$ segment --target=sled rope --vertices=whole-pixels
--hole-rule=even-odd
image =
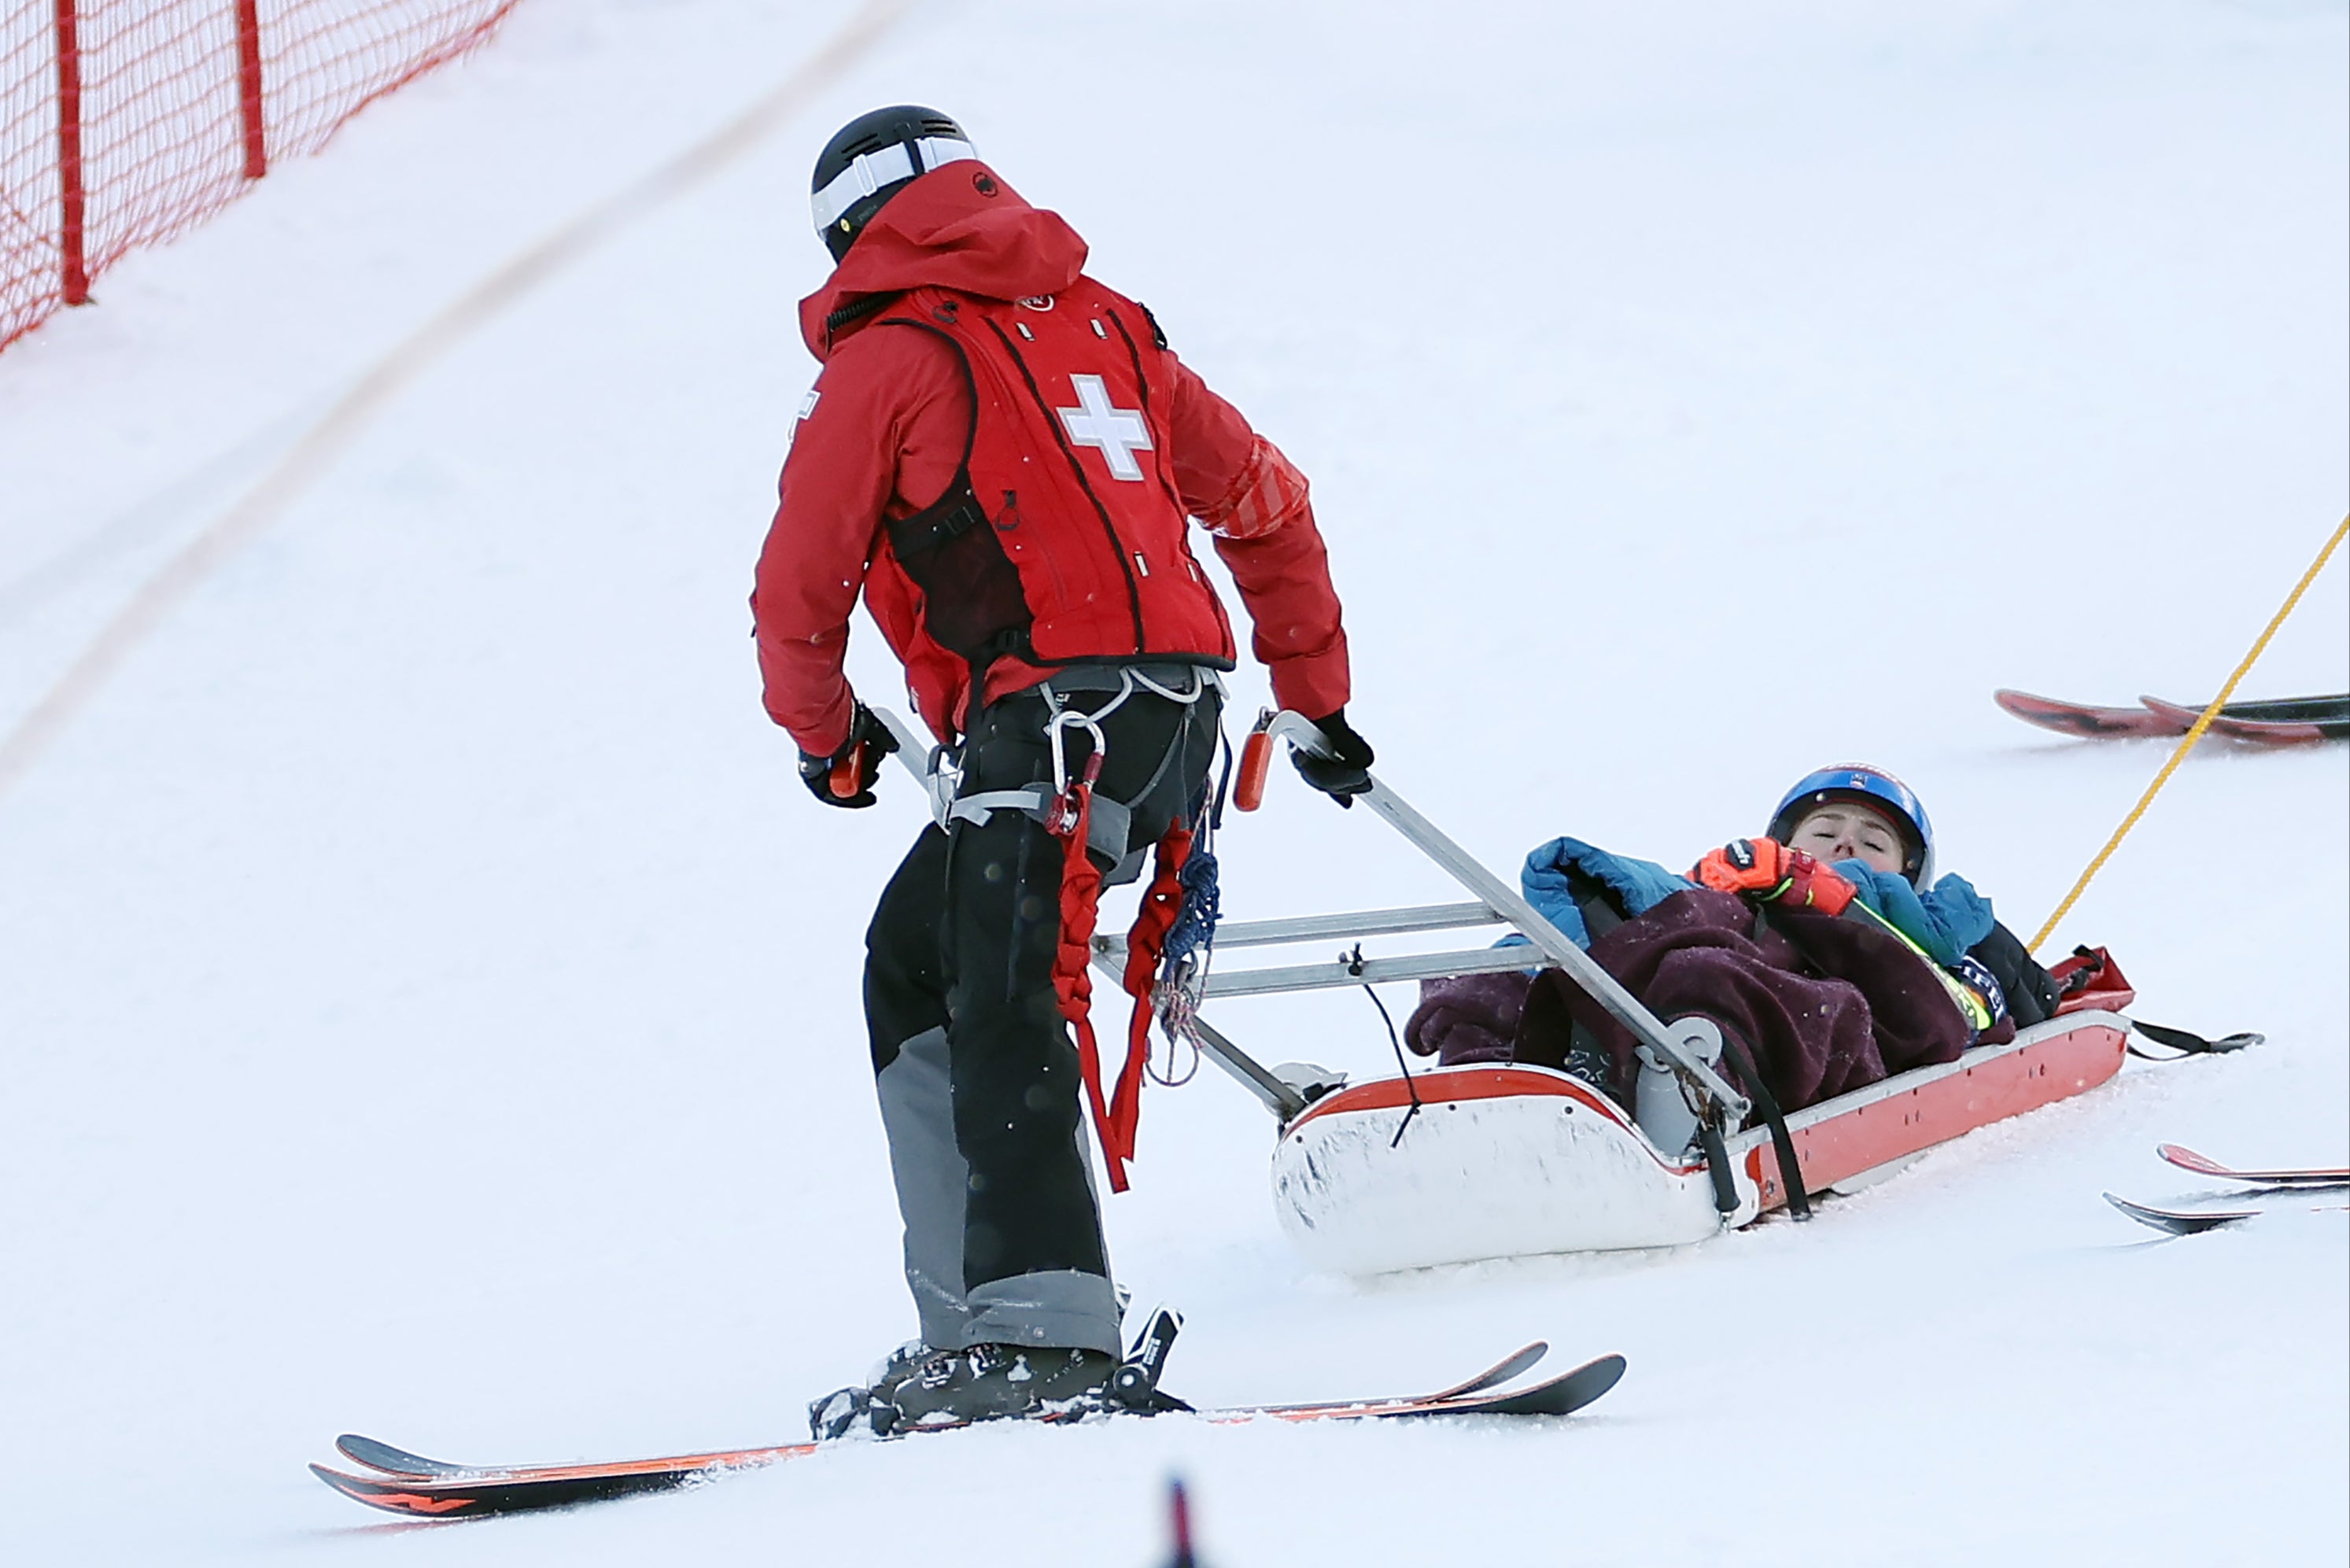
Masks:
[[[2134,806],[2027,946],[2036,953],[2072,908],[2233,695],[2234,691],[2350,531],[2350,514],[2345,516],[2217,695],[2200,714]]]

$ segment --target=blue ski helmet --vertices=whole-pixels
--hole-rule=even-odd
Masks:
[[[1804,815],[1815,806],[1845,799],[1869,805],[1890,816],[1905,840],[1904,871],[1911,884],[1921,891],[1930,884],[1933,869],[1933,833],[1927,814],[1915,794],[1901,781],[1884,770],[1866,764],[1843,764],[1814,772],[1797,782],[1782,798],[1770,822],[1769,836],[1783,842]]]

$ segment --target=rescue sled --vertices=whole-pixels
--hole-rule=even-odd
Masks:
[[[1976,1047],[1951,1064],[1912,1071],[1749,1129],[1753,1105],[1716,1070],[1723,1044],[1716,1026],[1700,1019],[1661,1022],[1530,903],[1373,777],[1359,799],[1475,897],[1461,903],[1220,925],[1209,948],[1151,990],[1159,1023],[1241,1082],[1282,1124],[1271,1167],[1275,1207],[1284,1228],[1310,1262],[1336,1272],[1364,1274],[1504,1256],[1661,1247],[1697,1241],[1792,1203],[1785,1169],[1797,1171],[1804,1195],[1856,1189],[1888,1176],[1939,1143],[2095,1087],[2119,1070],[2133,1024],[2119,1012],[2135,996],[2107,955],[2085,950],[2052,970],[2066,989],[2059,1015],[2002,1044]],[[1681,1089],[1627,1108],[1568,1074],[1534,1065],[1460,1065],[1347,1085],[1342,1075],[1302,1063],[1267,1068],[1199,1015],[1201,1003],[1218,999],[1545,967],[1557,967],[1633,1033],[1644,1063]],[[1235,803],[1253,810],[1274,742],[1326,755],[1318,729],[1286,711],[1261,719],[1243,753]],[[1366,957],[1364,940],[1500,925],[1531,944]],[[1320,962],[1211,971],[1209,954],[1335,940],[1353,944],[1349,954]],[[953,786],[901,720],[882,713],[942,817]],[[1126,939],[1103,933],[1092,939],[1093,965],[1113,979],[1126,971]]]
[[[1283,1122],[1271,1167],[1275,1208],[1284,1229],[1308,1261],[1337,1273],[1364,1274],[1497,1257],[1659,1247],[1698,1241],[1790,1203],[1773,1127],[1741,1128],[1753,1106],[1714,1070],[1721,1042],[1702,1021],[1660,1022],[1510,887],[1376,781],[1360,799],[1474,895],[1474,902],[1222,926],[1213,951],[1336,939],[1357,944],[1347,957],[1318,963],[1207,972],[1156,996],[1161,1021],[1246,1085]],[[1197,1015],[1201,1002],[1228,997],[1521,969],[1546,964],[1561,968],[1639,1038],[1645,1053],[1708,1104],[1711,1128],[1701,1153],[1666,1154],[1629,1110],[1571,1075],[1535,1065],[1461,1065],[1352,1084],[1299,1064],[1268,1071]],[[2107,956],[2069,958],[2053,971],[2067,990],[2058,1017],[1947,1064],[1911,1071],[1784,1116],[1783,1128],[1805,1195],[1858,1189],[1891,1175],[1929,1148],[1978,1127],[2078,1095],[2112,1078],[2126,1055],[2133,991]],[[1362,940],[1497,924],[1516,929],[1533,945],[1366,958]],[[1275,738],[1313,752],[1321,738],[1307,722],[1285,713],[1261,723],[1242,766],[1245,806]],[[1125,955],[1119,938],[1096,937],[1097,962],[1115,974]]]
[[[1489,1258],[1683,1245],[1750,1222],[1788,1202],[1769,1128],[1754,1127],[1724,1139],[1733,1207],[1723,1212],[1709,1160],[1667,1158],[1608,1097],[1569,1075],[1544,1067],[1462,1066],[1357,1085],[1320,1098],[1284,1129],[1273,1160],[1276,1213],[1292,1241],[1317,1268],[1357,1275]],[[2125,1058],[2129,1022],[2113,1012],[2083,1008],[2022,1033],[2011,1044],[1976,1048],[1949,1064],[1910,1071],[1786,1116],[1807,1194],[1855,1190],[1898,1171],[1928,1149],[1975,1128],[2070,1097],[2111,1079]]]

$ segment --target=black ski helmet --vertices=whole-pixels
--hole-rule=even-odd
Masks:
[[[966,133],[955,120],[939,110],[916,105],[899,105],[869,111],[847,122],[827,142],[816,163],[811,186],[814,223],[837,264],[868,222],[906,182],[945,163],[978,156]]]

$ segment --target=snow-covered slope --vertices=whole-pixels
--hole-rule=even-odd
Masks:
[[[2350,1423],[2344,1220],[2312,1217],[2161,1243],[2096,1199],[2191,1190],[2150,1148],[2168,1137],[2249,1164],[2343,1158],[2350,780],[2344,748],[2194,758],[2057,935],[2112,944],[2158,1021],[2270,1033],[2262,1051],[2150,1072],[1965,1141],[1824,1214],[1671,1254],[1473,1266],[1362,1287],[1307,1274],[1282,1243],[1263,1189],[1270,1121],[1214,1075],[1148,1099],[1137,1191],[1109,1206],[1123,1274],[1192,1314],[1170,1384],[1202,1401],[1441,1383],[1527,1336],[1632,1358],[1625,1385],[1589,1416],[1547,1428],[1009,1429],[841,1451],[671,1500],[392,1537],[301,1470],[347,1428],[466,1458],[587,1457],[792,1438],[803,1405],[910,1331],[856,998],[862,919],[920,815],[900,777],[869,814],[818,813],[759,710],[743,601],[787,422],[812,374],[791,311],[825,264],[804,223],[806,168],[837,120],[885,100],[941,102],[1022,192],[1077,223],[1105,278],[1150,302],[1180,350],[1313,474],[1357,648],[1357,719],[1388,781],[1497,867],[1560,831],[1669,861],[1752,827],[1787,779],[1846,755],[1882,761],[1918,787],[1961,869],[2028,933],[2127,808],[2165,753],[2040,737],[1990,705],[2002,683],[2104,700],[2210,694],[2342,514],[2350,454],[2350,33],[2341,4],[2201,0],[1862,4],[1076,5],[920,5],[752,157],[554,274],[418,382],[315,487],[154,634],[0,805],[0,1554],[14,1562],[1154,1562],[1161,1478],[1182,1470],[1216,1563],[1537,1561],[2339,1563]],[[524,6],[492,49],[369,111],[329,149],[0,357],[0,730],[27,712],[112,611],[393,343],[537,236],[723,122],[835,36],[850,5],[573,0]],[[1226,909],[1248,917],[1450,896],[1376,825],[1277,782],[1268,811],[1227,833]],[[1243,1044],[1378,1073],[1388,1043],[1367,1002],[1329,996],[1226,1010]],[[2345,690],[2350,603],[2337,561],[2254,672],[2249,695]],[[897,682],[868,628],[851,670],[877,696]]]

